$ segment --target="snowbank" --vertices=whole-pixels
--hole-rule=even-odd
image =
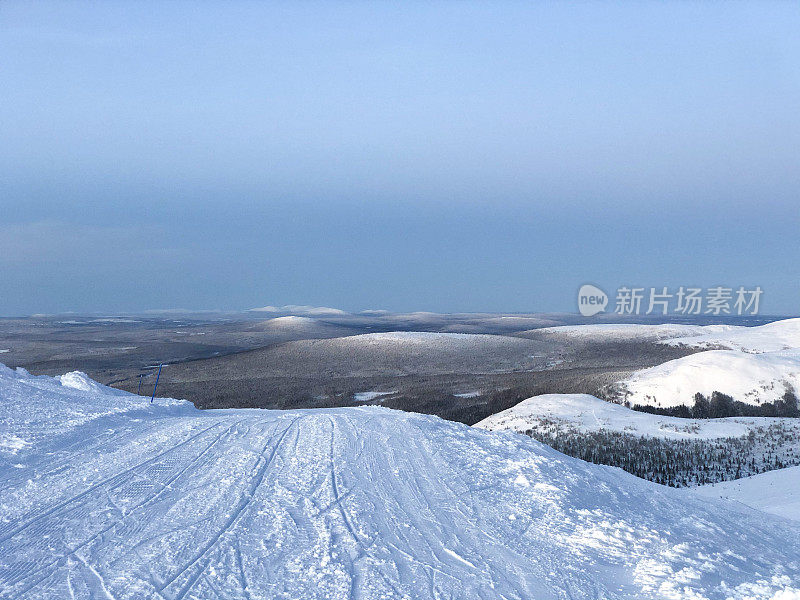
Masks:
[[[59,377],[33,376],[23,369],[12,370],[0,363],[0,460],[4,454],[17,452],[28,447],[35,447],[38,441],[49,438],[110,415],[131,414],[157,414],[165,411],[172,413],[176,410],[190,411],[195,410],[191,403],[172,399],[158,399],[151,405],[149,397],[138,396],[101,385],[80,372],[71,372]]]

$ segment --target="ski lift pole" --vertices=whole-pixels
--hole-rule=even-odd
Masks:
[[[159,365],[159,369],[158,371],[156,380],[151,398],[151,404],[153,401],[156,393],[157,387],[159,381],[160,375],[163,366],[163,362]]]

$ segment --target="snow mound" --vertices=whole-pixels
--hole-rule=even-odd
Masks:
[[[78,371],[73,371],[59,377],[58,378],[62,386],[65,387],[85,391],[101,391],[102,386],[89,378],[85,373]]]
[[[296,411],[228,410],[201,411],[168,403],[149,409],[138,397],[103,388],[91,392],[62,386],[61,381],[0,370],[2,432],[19,431],[37,414],[49,415],[53,424],[9,461],[0,458],[0,597],[44,600],[68,598],[277,598],[298,599],[505,598],[509,599],[774,598],[800,592],[800,525],[730,503],[652,484],[614,469],[573,460],[524,436],[483,431],[432,417],[373,407]],[[78,409],[91,417],[64,427],[62,420]]]
[[[317,321],[313,318],[298,316],[284,316],[282,317],[278,317],[268,320],[265,324],[266,327],[277,329],[291,329],[315,327]]]
[[[679,337],[665,342],[674,345],[683,345],[700,348],[723,348],[734,349],[752,353],[761,353],[800,348],[800,317],[773,322],[765,325],[753,327],[729,327],[717,330],[709,330],[696,334],[687,334],[687,337]]]
[[[670,361],[654,367],[636,372],[620,384],[625,391],[625,400],[632,404],[650,405],[659,407],[692,406],[694,395],[698,392],[708,397],[715,391],[732,396],[734,400],[753,405],[780,400],[788,390],[800,397],[800,350],[791,350],[758,354],[753,354],[732,350],[712,350],[698,353]]]
[[[16,453],[28,448],[35,449],[39,441],[50,437],[55,433],[62,433],[110,415],[141,412],[154,413],[168,409],[186,409],[193,406],[189,402],[167,399],[158,399],[151,405],[149,397],[141,397],[104,386],[92,380],[85,373],[73,372],[57,377],[33,376],[23,369],[11,370],[0,363],[0,457],[5,453]]]
[[[800,437],[800,420],[791,418],[781,419],[772,419],[761,417],[734,417],[711,419],[688,419],[656,415],[635,411],[620,405],[611,403],[586,394],[546,394],[527,399],[513,407],[493,415],[477,423],[475,427],[495,431],[507,430],[523,433],[544,424],[553,422],[565,429],[588,433],[604,430],[623,434],[680,440],[701,439],[710,439],[745,436],[755,428],[780,421],[790,428]]]
[[[697,494],[708,497],[720,497],[736,501],[756,509],[800,522],[800,466],[776,470],[736,480],[703,486],[693,489]]]

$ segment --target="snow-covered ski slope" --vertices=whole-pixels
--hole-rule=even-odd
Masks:
[[[186,403],[141,398],[104,388],[75,373],[59,378],[34,377],[0,367],[0,463],[0,598],[208,599],[469,598],[541,599],[570,598],[800,598],[800,525],[728,502],[655,485],[613,469],[570,459],[522,435],[484,431],[430,417],[373,407],[302,411],[225,410],[200,412]]]
[[[728,498],[757,509],[800,522],[800,467],[796,466],[764,473],[731,481],[702,486],[695,488],[695,492],[703,496]]]

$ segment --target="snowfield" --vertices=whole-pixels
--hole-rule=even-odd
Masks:
[[[695,488],[695,492],[703,496],[728,498],[757,509],[800,522],[800,467],[795,466],[740,479]]]
[[[619,385],[624,394],[618,399],[627,401],[632,405],[640,404],[667,407],[682,405],[693,406],[695,392],[709,397],[715,390],[730,395],[736,400],[753,405],[780,400],[788,390],[800,397],[800,349],[753,354],[735,350],[713,350],[701,352],[667,362],[657,366],[636,372]]]
[[[105,388],[76,373],[59,378],[37,377],[0,367],[0,436],[14,447],[0,446],[0,598],[208,599],[471,598],[537,599],[702,598],[800,598],[800,525],[726,501],[651,484],[615,469],[573,460],[521,435],[488,432],[435,418],[374,407],[300,411],[223,410],[199,412],[186,402],[142,398]]]
[[[586,433],[596,432],[602,430],[637,436],[647,436],[677,440],[710,439],[747,436],[750,432],[773,425],[780,424],[793,432],[800,441],[800,418],[735,417],[708,419],[689,419],[643,413],[584,394],[548,394],[529,398],[511,408],[491,416],[478,423],[474,427],[495,431],[514,431],[520,433],[536,428],[545,423],[555,423],[565,429]],[[797,490],[800,494],[800,485]]]

